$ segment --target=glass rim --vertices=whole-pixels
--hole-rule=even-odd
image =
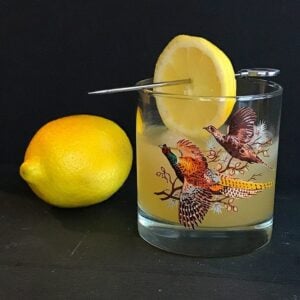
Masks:
[[[210,101],[214,100],[218,101],[222,100],[223,101],[228,99],[229,100],[235,99],[237,101],[247,101],[267,99],[282,95],[283,90],[282,86],[275,82],[268,80],[256,78],[240,78],[237,80],[247,80],[258,83],[264,83],[275,90],[265,93],[252,94],[246,95],[224,96],[212,96],[190,95],[176,94],[160,92],[155,91],[152,89],[142,89],[140,92],[155,96],[162,96],[172,98],[191,100],[195,100]],[[136,86],[140,85],[153,83],[153,78],[147,78],[136,82]]]

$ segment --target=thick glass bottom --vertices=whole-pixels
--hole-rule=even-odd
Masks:
[[[225,228],[217,228],[199,227],[194,230],[188,229],[182,226],[163,222],[147,217],[143,211],[139,210],[138,215],[138,229],[141,237],[150,244],[163,250],[174,253],[192,256],[209,257],[220,257],[242,255],[258,249],[266,245],[271,239],[273,218],[258,224],[248,226]]]

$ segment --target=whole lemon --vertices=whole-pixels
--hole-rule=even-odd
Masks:
[[[24,161],[20,168],[20,175],[29,185],[35,194],[48,203],[60,207],[76,207],[87,206],[104,201],[114,194],[123,184],[128,176],[132,165],[132,147],[126,133],[114,122],[99,116],[87,115],[74,115],[57,119],[48,123],[39,129],[30,142],[26,151]]]

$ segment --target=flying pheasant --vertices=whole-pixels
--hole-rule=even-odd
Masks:
[[[203,128],[213,135],[216,140],[231,156],[240,160],[245,161],[249,163],[261,163],[269,167],[255,152],[250,143],[250,142],[254,135],[254,127],[256,120],[256,114],[252,108],[248,107],[243,107],[236,112],[232,117],[229,123],[227,130],[228,134],[224,135],[217,129],[212,125]]]
[[[166,144],[160,146],[164,155],[167,157],[177,176],[183,183],[182,189],[179,202],[179,222],[186,227],[193,229],[201,223],[210,207],[213,195],[224,195],[233,198],[246,198],[256,194],[259,192],[272,186],[272,182],[264,183],[257,183],[240,180],[217,174],[208,167],[207,160],[198,147],[193,144],[188,140],[183,139],[177,142],[177,149],[180,153],[180,157],[176,156]]]

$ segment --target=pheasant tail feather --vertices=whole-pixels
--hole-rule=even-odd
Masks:
[[[224,187],[221,191],[221,194],[230,198],[247,198],[256,194],[260,192],[262,190],[249,190],[245,189],[228,187]]]
[[[257,182],[245,181],[224,176],[221,176],[220,181],[220,182],[223,186],[228,187],[244,190],[259,191],[271,188],[273,184],[272,182],[265,182],[261,183]]]

